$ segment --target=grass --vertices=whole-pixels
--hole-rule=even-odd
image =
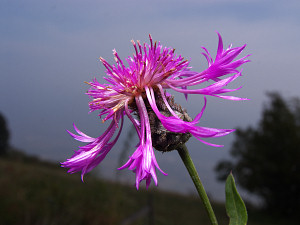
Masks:
[[[67,174],[65,169],[59,167],[59,165],[53,165],[49,163],[43,163],[36,159],[32,160],[29,158],[23,160],[7,157],[9,158],[0,158],[0,224],[7,225],[96,225],[101,224],[108,225],[121,224],[133,215],[138,212],[146,206],[152,206],[153,211],[150,211],[133,222],[127,224],[138,225],[144,224],[170,225],[209,224],[209,221],[201,202],[197,196],[185,196],[174,193],[164,192],[156,188],[147,191],[142,189],[138,191],[132,186],[122,185],[96,178],[91,176],[87,176],[85,183],[81,183],[79,174],[73,175]],[[264,216],[260,213],[253,212],[253,218],[250,213],[250,217],[249,225],[288,224],[281,220],[269,218]],[[212,203],[220,225],[229,224],[225,211],[224,203]]]

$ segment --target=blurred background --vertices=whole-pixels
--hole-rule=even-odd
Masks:
[[[218,42],[216,31],[222,35],[225,46],[231,44],[235,47],[248,44],[241,56],[250,55],[251,62],[243,65],[243,76],[234,82],[230,87],[244,87],[232,95],[251,99],[250,101],[238,102],[222,100],[210,97],[200,125],[218,128],[239,128],[243,130],[250,126],[257,127],[262,117],[263,105],[269,101],[266,92],[276,92],[284,99],[299,97],[300,21],[300,2],[295,0],[285,1],[228,0],[142,1],[131,0],[125,1],[79,0],[49,1],[18,1],[0,0],[0,110],[9,134],[9,146],[5,149],[16,149],[25,154],[57,165],[71,156],[80,143],[74,140],[67,134],[66,129],[73,131],[73,122],[80,130],[93,137],[98,137],[104,132],[108,124],[101,122],[95,113],[88,114],[89,97],[85,94],[89,87],[83,81],[90,81],[95,77],[100,80],[105,73],[105,69],[99,61],[100,56],[113,63],[112,49],[116,49],[122,59],[133,53],[131,39],[148,42],[148,33],[164,46],[175,48],[177,53],[190,60],[193,70],[201,71],[207,67],[206,59],[201,55],[201,46],[205,46],[215,56]],[[221,202],[225,200],[224,183],[218,182],[215,170],[220,161],[231,160],[230,150],[236,135],[232,134],[228,136],[212,140],[216,144],[224,144],[223,148],[210,147],[199,143],[194,137],[187,144],[205,188],[213,200]],[[92,172],[98,177],[111,181],[118,181],[130,185],[134,190],[135,175],[130,171],[117,171],[120,161],[125,160],[135,149],[136,137],[127,138],[131,128],[130,123],[126,121],[121,137],[104,161]],[[168,173],[167,177],[159,175],[159,186],[150,188],[178,193],[190,196],[195,195],[194,187],[176,151],[164,154],[155,152],[160,167]],[[187,102],[182,95],[175,95],[176,102],[186,108],[191,116],[195,116],[203,107],[203,99],[192,95]],[[238,186],[243,198],[255,205],[259,205],[262,199]],[[10,173],[10,168],[2,170],[1,177]],[[80,182],[80,175],[76,174],[76,180]],[[122,151],[128,151],[124,158]],[[299,171],[299,164],[295,168]]]

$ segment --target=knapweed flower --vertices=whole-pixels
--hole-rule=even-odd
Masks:
[[[88,83],[91,86],[87,93],[92,99],[89,105],[91,111],[101,110],[99,116],[104,116],[103,121],[109,120],[110,124],[106,131],[99,137],[95,138],[89,136],[74,127],[77,134],[69,133],[75,139],[88,144],[79,148],[71,158],[61,164],[65,167],[70,168],[68,172],[72,173],[81,171],[81,178],[99,164],[113,147],[120,135],[123,125],[124,116],[127,116],[135,127],[139,140],[137,148],[126,163],[118,169],[128,169],[136,173],[136,186],[138,190],[141,180],[146,180],[146,187],[150,185],[152,178],[157,186],[156,168],[167,176],[160,168],[155,157],[153,146],[162,151],[170,151],[180,144],[184,144],[191,135],[207,145],[218,146],[204,141],[203,138],[208,138],[225,136],[234,130],[228,129],[220,129],[197,126],[206,106],[206,96],[212,96],[232,100],[244,100],[244,98],[222,95],[239,89],[226,89],[225,87],[242,74],[237,68],[248,61],[247,56],[236,59],[246,46],[233,48],[230,46],[224,50],[221,36],[218,34],[219,42],[216,56],[214,60],[205,47],[203,53],[208,63],[208,68],[201,72],[192,71],[188,61],[181,56],[176,54],[174,49],[164,47],[159,43],[154,42],[149,34],[150,43],[141,45],[139,41],[136,43],[132,40],[135,53],[126,59],[127,67],[114,49],[113,53],[116,64],[111,66],[105,59],[99,58],[106,69],[106,78],[107,84],[101,84],[95,79]],[[184,94],[186,98],[190,94],[199,94],[204,96],[204,106],[198,115],[192,120],[182,108],[175,104],[172,96],[166,92],[167,88]],[[176,140],[168,143],[169,138]],[[199,85],[205,85],[205,87],[199,88]],[[155,127],[156,122],[159,121],[159,125]],[[118,134],[113,137],[118,129]],[[167,132],[174,135],[168,136]],[[191,86],[197,86],[190,90]]]

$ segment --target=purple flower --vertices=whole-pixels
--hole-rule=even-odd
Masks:
[[[181,56],[176,54],[174,49],[163,47],[159,42],[154,44],[150,35],[150,44],[143,44],[132,42],[135,52],[133,56],[126,59],[128,66],[126,66],[114,49],[113,52],[116,64],[111,66],[105,59],[99,58],[106,69],[107,77],[103,78],[109,83],[101,84],[95,79],[88,84],[92,87],[87,93],[93,100],[89,103],[90,111],[100,110],[99,116],[105,116],[103,121],[109,120],[110,124],[106,131],[99,138],[93,138],[80,131],[73,125],[77,134],[69,133],[75,139],[88,144],[79,148],[71,158],[61,164],[65,167],[70,168],[68,172],[72,173],[81,171],[81,178],[99,164],[105,157],[117,141],[121,132],[125,115],[129,118],[135,127],[139,140],[137,148],[120,170],[127,168],[136,173],[136,187],[139,188],[139,184],[142,180],[146,180],[146,186],[149,186],[152,178],[157,186],[156,168],[167,176],[160,168],[156,160],[153,149],[154,144],[152,140],[150,114],[155,115],[168,132],[192,135],[202,142],[209,145],[220,146],[203,141],[203,138],[224,136],[232,132],[232,129],[220,129],[197,126],[206,106],[206,98],[204,97],[205,103],[200,113],[192,120],[183,118],[180,112],[176,111],[172,103],[170,95],[164,90],[171,89],[184,94],[187,98],[188,94],[195,94],[208,95],[231,100],[245,100],[245,99],[222,94],[240,89],[228,89],[224,87],[242,74],[237,68],[248,61],[246,56],[240,59],[236,59],[246,46],[223,49],[222,37],[218,33],[219,43],[216,57],[214,61],[209,52],[204,48],[204,55],[208,63],[208,68],[200,73],[192,71],[188,61]],[[198,87],[201,84],[207,83],[209,80],[213,83],[203,88]],[[161,104],[167,109],[168,115],[161,111]],[[196,89],[187,89],[191,86],[198,86]],[[118,129],[116,136],[112,141],[112,137]]]

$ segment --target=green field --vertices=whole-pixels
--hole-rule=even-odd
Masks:
[[[201,202],[197,196],[185,196],[173,193],[160,191],[158,187],[147,191],[142,189],[137,191],[134,186],[126,186],[103,180],[91,176],[87,176],[84,183],[81,182],[79,174],[73,175],[67,174],[66,170],[57,165],[39,162],[38,160],[29,160],[10,158],[0,158],[0,225],[96,225],[100,224],[109,225],[120,224],[145,225],[149,224],[162,225],[171,225],[210,224]],[[282,219],[274,219],[263,216],[261,213],[254,211],[249,211],[249,225],[286,224],[292,224],[287,222]],[[214,209],[220,224],[228,224],[228,220],[225,212],[224,204],[218,203],[213,203]]]

